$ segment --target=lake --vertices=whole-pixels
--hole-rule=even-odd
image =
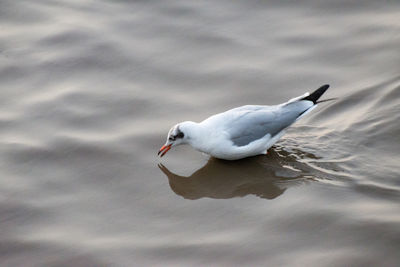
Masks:
[[[400,266],[400,1],[305,1],[290,3],[279,1],[132,1],[50,0],[22,1],[3,0],[0,4],[0,227],[0,266]],[[236,161],[216,160],[187,146],[176,147],[161,159],[157,157],[158,150],[164,143],[169,129],[178,122],[189,120],[198,122],[213,114],[246,104],[280,104],[326,83],[332,85],[322,98],[338,98],[333,101],[322,103],[307,116],[294,124],[268,154]]]

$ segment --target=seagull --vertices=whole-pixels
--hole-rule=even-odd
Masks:
[[[291,99],[287,102],[282,104],[269,106],[265,105],[247,105],[231,109],[221,113],[213,115],[199,123],[188,121],[178,123],[169,130],[166,142],[159,150],[158,154],[162,158],[172,147],[184,144],[188,144],[197,150],[216,158],[227,160],[236,160],[262,154],[267,154],[267,150],[283,136],[288,127],[308,113],[318,105],[316,104],[330,100],[317,101],[325,92],[330,87],[327,84],[322,86],[310,94],[306,93],[298,97]]]

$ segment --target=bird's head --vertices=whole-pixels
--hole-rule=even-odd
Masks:
[[[159,156],[160,154],[160,157],[164,156],[172,147],[183,144],[187,143],[188,135],[187,130],[186,132],[187,124],[190,122],[184,122],[178,124],[174,126],[169,130],[166,142],[160,149],[158,153]]]

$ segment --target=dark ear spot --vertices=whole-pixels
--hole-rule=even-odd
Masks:
[[[183,138],[184,137],[184,133],[180,131],[179,131],[176,136],[176,138]]]

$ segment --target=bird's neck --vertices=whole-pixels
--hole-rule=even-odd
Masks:
[[[200,123],[196,123],[191,121],[187,121],[183,123],[182,123],[180,127],[184,132],[187,136],[187,143],[193,147],[201,151],[201,147],[204,146],[204,141],[207,135],[207,129],[203,127]]]

